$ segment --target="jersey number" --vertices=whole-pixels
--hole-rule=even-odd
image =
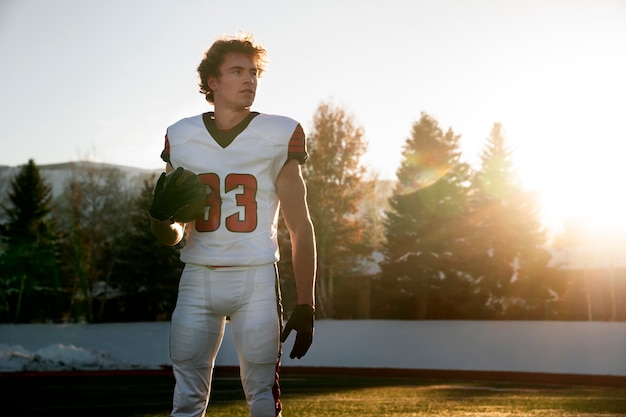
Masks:
[[[226,176],[224,183],[224,194],[235,193],[236,206],[241,208],[239,212],[230,215],[225,218],[225,224],[227,229],[232,232],[242,233],[251,232],[257,227],[257,204],[256,200],[257,184],[255,177],[248,174],[230,174]],[[210,192],[207,196],[208,216],[196,219],[195,226],[197,231],[202,232],[211,232],[215,231],[220,227],[222,218],[222,195],[221,182],[219,176],[214,173],[199,174],[200,179],[209,187]]]

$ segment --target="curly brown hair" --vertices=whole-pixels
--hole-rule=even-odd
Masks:
[[[208,84],[208,77],[218,77],[220,74],[220,68],[225,58],[228,54],[237,53],[243,54],[250,57],[254,60],[258,70],[257,77],[261,77],[267,63],[266,56],[267,52],[260,44],[256,42],[251,34],[245,33],[241,33],[234,36],[224,36],[217,39],[209,49],[205,51],[203,58],[197,69],[200,80],[200,93],[205,95],[205,99],[213,105],[214,99],[213,93]]]

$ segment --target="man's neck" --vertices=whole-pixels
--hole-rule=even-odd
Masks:
[[[232,128],[238,124],[248,116],[251,112],[249,108],[240,110],[235,111],[220,109],[221,110],[215,109],[214,114],[216,127],[221,130],[228,130]]]

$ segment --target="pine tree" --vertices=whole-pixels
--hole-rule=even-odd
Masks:
[[[513,169],[512,155],[506,144],[501,125],[496,123],[493,127],[481,157],[481,167],[473,179],[472,210],[473,227],[472,246],[477,249],[471,271],[477,281],[476,290],[490,318],[523,318],[534,310],[536,315],[550,296],[550,288],[541,278],[547,276],[548,253],[545,249],[546,235],[540,220],[538,199],[533,193],[523,188]]]
[[[0,259],[1,308],[3,321],[18,322],[42,321],[49,319],[60,319],[62,294],[57,264],[56,234],[51,216],[51,187],[45,183],[36,164],[32,159],[22,167],[12,181],[9,196],[10,206],[1,205],[8,220],[0,228],[3,250]]]
[[[358,214],[361,197],[360,193],[365,169],[359,161],[367,146],[363,136],[363,130],[355,124],[354,117],[347,114],[345,110],[330,103],[321,103],[315,114],[313,129],[308,138],[310,159],[303,167],[303,175],[307,183],[309,208],[315,229],[318,254],[317,298],[318,316],[323,317],[332,317],[334,284],[338,280],[354,274],[359,258],[368,255],[371,249],[365,245],[362,238],[366,226]]]
[[[387,213],[385,224],[386,233],[385,259],[381,265],[382,272],[378,290],[379,302],[387,305],[379,307],[379,314],[394,318],[454,318],[461,313],[463,297],[469,284],[463,269],[465,219],[469,173],[469,166],[460,160],[459,137],[450,128],[445,134],[435,120],[423,112],[420,120],[413,125],[411,135],[406,141],[402,152],[403,159],[397,173],[397,184],[390,201],[390,209]]]

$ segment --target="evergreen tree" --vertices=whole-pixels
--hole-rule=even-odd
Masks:
[[[335,281],[353,275],[359,259],[368,255],[371,250],[363,241],[365,224],[358,214],[361,200],[361,187],[365,170],[359,161],[366,149],[366,144],[361,127],[356,126],[353,116],[347,114],[345,110],[330,103],[321,103],[315,114],[313,128],[308,141],[310,158],[303,168],[303,174],[307,184],[309,209],[315,229],[318,255],[317,298],[318,316],[323,317],[331,317],[333,313],[333,296]]]
[[[462,314],[469,281],[463,270],[462,261],[466,247],[464,238],[467,191],[470,177],[469,166],[460,160],[459,137],[450,129],[444,133],[435,120],[427,114],[422,113],[420,120],[413,125],[411,136],[407,139],[403,149],[401,165],[397,172],[397,184],[389,201],[391,209],[386,213],[385,227],[386,243],[384,251],[385,258],[381,265],[382,271],[377,290],[379,315],[391,318],[454,318]]]
[[[547,265],[550,257],[544,246],[546,242],[546,235],[540,220],[537,196],[523,188],[515,174],[510,150],[507,148],[501,125],[496,122],[492,129],[485,148],[481,156],[481,167],[473,179],[472,210],[473,227],[472,246],[477,249],[472,266],[472,272],[477,282],[476,293],[482,300],[488,318],[524,318],[531,314],[540,314],[546,300],[550,298],[550,289],[547,282],[542,282],[542,277],[548,276]]]
[[[62,294],[57,265],[56,234],[51,216],[51,188],[42,179],[39,169],[31,158],[26,165],[22,166],[16,177],[12,180],[9,195],[10,206],[1,205],[8,220],[0,229],[3,250],[0,256],[0,285],[2,286],[0,312],[3,321],[16,322],[42,321],[49,319],[59,319],[61,314]]]
[[[183,265],[179,258],[180,247],[184,242],[175,247],[166,246],[157,241],[151,231],[148,212],[152,199],[155,182],[154,178],[146,181],[142,190],[129,206],[130,223],[114,244],[113,256],[117,261],[110,278],[110,284],[120,295],[115,298],[118,302],[108,309],[104,321],[143,321],[166,320],[170,318],[176,301],[178,284]]]

